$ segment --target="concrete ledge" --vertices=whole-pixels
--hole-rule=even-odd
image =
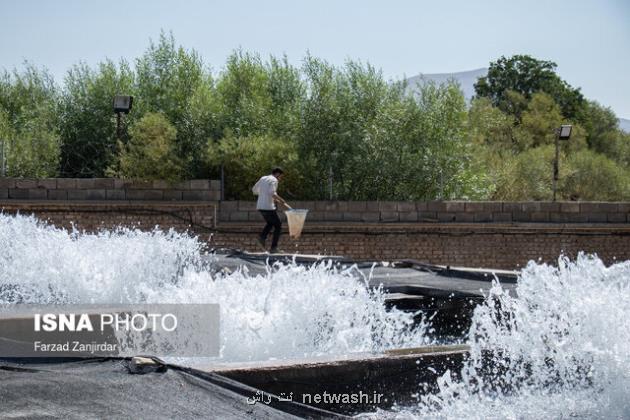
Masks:
[[[396,404],[410,404],[416,401],[414,395],[423,395],[437,390],[437,379],[449,369],[456,377],[463,365],[469,348],[465,346],[429,346],[419,348],[394,350],[379,354],[352,354],[340,358],[328,357],[277,362],[262,362],[229,366],[211,366],[200,370],[213,372],[275,395],[293,395],[293,401],[344,414],[352,414],[389,408]],[[323,393],[340,395],[361,393],[370,397],[355,403],[323,401]],[[379,394],[383,395],[377,402],[372,397]]]

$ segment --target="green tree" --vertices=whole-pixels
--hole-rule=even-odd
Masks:
[[[148,113],[132,126],[130,131],[131,137],[127,144],[120,143],[117,168],[112,167],[107,173],[127,178],[133,178],[151,180],[158,180],[162,179],[174,182],[181,179],[184,172],[183,164],[176,152],[176,142],[177,132],[175,128],[162,113]]]
[[[484,97],[475,99],[472,102],[468,113],[467,132],[472,142],[478,145],[487,145],[499,149],[510,150],[514,149],[515,143],[514,137],[515,123],[513,116],[502,111],[493,105],[489,99]]]
[[[630,173],[612,160],[591,150],[582,150],[568,157],[568,164],[569,172],[564,180],[563,193],[565,198],[596,201],[607,201],[626,200],[630,198],[630,185],[628,181]]]
[[[96,70],[91,69],[85,64],[76,65],[67,73],[60,106],[59,127],[62,142],[61,155],[61,174],[67,177],[103,177],[106,169],[115,161],[117,153],[116,120],[112,106],[113,97],[118,94],[134,94],[134,73],[124,60],[117,65],[109,60],[100,64]],[[138,115],[135,105],[133,111],[125,117],[126,124],[132,124]]]
[[[219,140],[223,135],[220,125],[220,104],[214,88],[214,82],[210,75],[206,75],[204,82],[196,88],[187,104],[179,124],[178,135],[180,147],[179,152],[184,163],[186,178],[206,178],[212,176],[218,176],[218,172],[211,167],[207,161],[205,151],[208,139]]]
[[[7,154],[9,153],[11,144],[15,136],[15,132],[13,128],[7,113],[5,109],[0,108],[0,176],[4,176],[8,174],[6,172],[7,166]],[[9,163],[9,167],[11,166]]]
[[[466,180],[465,172],[469,159],[467,148],[465,132],[466,114],[465,102],[458,85],[454,83],[439,85],[430,84],[423,86],[419,99],[420,132],[416,134],[414,143],[420,155],[416,157],[423,160],[424,177],[422,184],[426,191],[416,193],[416,198],[430,199],[434,198],[449,199],[460,196],[465,185],[459,183]]]
[[[473,177],[467,175],[466,139],[464,135],[465,104],[459,88],[452,84],[423,86],[417,97],[405,93],[404,83],[386,83],[379,71],[368,65],[349,61],[341,70],[317,59],[308,56],[304,66],[308,94],[302,112],[302,123],[297,138],[300,155],[313,181],[311,196],[328,199],[331,182],[334,197],[344,199],[413,199],[458,196]]]
[[[366,120],[358,135],[356,150],[346,162],[348,166],[345,170],[347,176],[352,175],[352,190],[348,192],[356,199],[382,199],[393,198],[402,194],[412,194],[412,191],[406,191],[402,183],[409,174],[418,175],[408,164],[421,163],[413,158],[420,151],[414,147],[415,137],[408,128],[416,126],[419,114],[417,102],[411,97],[405,95],[405,87],[401,83],[388,86],[377,85],[379,89],[387,88],[381,93],[369,95],[372,101],[378,98],[374,109],[376,113]]]
[[[324,198],[328,196],[327,191],[329,182],[334,179],[333,190],[338,197],[346,193],[342,190],[343,176],[343,165],[345,158],[351,156],[353,143],[348,141],[348,130],[344,128],[347,118],[342,114],[348,110],[341,106],[343,91],[341,75],[329,64],[308,55],[303,66],[308,95],[303,106],[301,126],[297,137],[299,152],[304,162],[311,179],[316,180],[310,193],[313,197]]]
[[[514,104],[513,98],[509,98],[509,91],[517,92],[529,100],[535,92],[544,92],[553,97],[560,107],[564,116],[569,119],[579,119],[583,115],[584,99],[579,88],[574,88],[558,76],[555,71],[557,66],[554,62],[538,60],[528,55],[516,55],[509,58],[502,57],[490,64],[487,76],[481,77],[475,85],[475,90],[478,97],[489,97],[494,105],[507,112],[511,112],[518,117],[518,106],[516,109],[510,104]]]
[[[26,128],[20,131],[11,138],[9,134],[6,149],[6,175],[14,177],[23,177],[44,178],[57,176],[59,168],[59,159],[60,143],[58,134],[53,129],[47,116],[36,113],[30,119]]]
[[[588,146],[593,151],[604,154],[609,157],[615,159],[617,156],[620,138],[618,120],[613,111],[609,108],[604,107],[594,101],[587,101],[585,111],[584,126],[586,130]]]
[[[328,153],[330,165],[326,166],[326,158],[319,166],[320,180],[326,181],[331,175],[333,183],[333,194],[351,199],[359,199],[368,195],[376,194],[374,180],[375,174],[380,173],[386,185],[391,176],[385,168],[391,160],[372,161],[368,162],[370,140],[382,141],[386,138],[392,141],[390,129],[375,132],[374,128],[385,115],[390,113],[391,106],[399,99],[387,84],[379,71],[370,65],[350,61],[341,69],[332,71],[335,76],[332,81],[335,90],[328,103],[332,107],[327,110],[328,121],[336,114],[338,119],[334,131],[329,132],[328,141],[321,142],[322,150]],[[319,126],[325,132],[327,128]],[[320,88],[326,87],[319,84]]]
[[[552,173],[554,154],[554,147],[550,145],[546,145],[529,149],[501,162],[498,168],[496,190],[492,198],[498,200],[550,200],[552,196]],[[568,171],[566,165],[560,165],[560,176],[564,177]]]
[[[625,133],[619,130],[618,135],[617,148],[617,152],[615,160],[626,169],[630,169],[630,133]]]
[[[377,68],[354,60],[337,67],[308,55],[300,68],[290,65],[285,57],[262,60],[258,54],[236,51],[228,59],[224,69],[214,76],[196,52],[177,45],[172,34],[161,33],[131,68],[125,61],[116,64],[108,60],[93,69],[79,63],[68,72],[61,91],[46,72],[27,64],[24,71],[0,74],[0,135],[8,162],[9,176],[55,176],[60,165],[62,175],[87,177],[114,174],[129,177],[178,179],[217,176],[220,165],[226,169],[229,198],[251,198],[250,185],[276,163],[287,168],[286,193],[291,198],[323,199],[332,196],[339,199],[389,199],[410,200],[443,198],[548,199],[551,195],[551,170],[556,127],[567,122],[574,126],[571,141],[561,143],[561,197],[599,199],[626,197],[630,165],[630,135],[620,132],[613,111],[585,98],[556,74],[556,64],[522,55],[498,59],[476,85],[477,96],[468,112],[458,86],[452,82],[440,85],[427,83],[415,94],[408,93],[403,82],[387,82]],[[124,118],[131,130],[118,142],[111,98],[118,93],[134,95],[134,110]]]
[[[220,113],[220,123],[224,134],[232,134],[236,137],[245,137],[267,133],[270,128],[270,122],[272,103],[272,99],[267,88],[269,81],[269,76],[262,61],[258,55],[246,53],[239,50],[229,57],[224,71],[218,79],[216,88],[221,106]]]
[[[203,61],[195,50],[188,51],[181,46],[177,46],[172,33],[162,32],[157,43],[151,42],[144,54],[136,60],[136,84],[137,106],[134,113],[141,116],[148,112],[163,113],[177,130],[176,153],[183,163],[186,177],[208,177],[203,151],[208,138],[216,135],[216,119],[209,113],[216,109],[214,102],[214,88],[213,79],[204,67]]]
[[[57,108],[58,90],[52,78],[46,70],[41,70],[27,62],[21,71],[15,70],[11,73],[5,71],[0,77],[0,139],[2,143],[6,172],[7,176],[24,177],[51,177],[58,175],[59,165],[60,141],[56,126],[58,112]]]
[[[552,192],[552,182],[551,178],[557,128],[564,122],[560,109],[551,96],[540,92],[534,94],[521,115],[521,124],[514,124],[516,119],[492,106],[488,98],[480,98],[475,100],[469,112],[469,135],[473,136],[475,146],[474,161],[479,168],[478,172],[484,173],[489,184],[488,188],[489,196],[498,199],[525,200],[539,200],[551,198]],[[587,148],[584,131],[579,125],[574,125],[571,140],[560,142],[560,161],[561,177],[571,173],[567,161],[572,155]]]
[[[399,157],[389,154],[397,147],[393,144],[383,148],[388,141],[400,141],[391,137],[393,124],[388,122],[385,116],[394,110],[397,104],[401,102],[403,91],[399,86],[388,86],[380,72],[371,66],[349,61],[343,68],[339,69],[309,55],[304,62],[303,69],[308,94],[303,104],[301,123],[297,138],[300,154],[313,181],[311,195],[320,198],[329,198],[331,184],[333,197],[345,199],[360,199],[368,196],[381,197],[394,175],[387,166]],[[391,114],[393,119],[401,116]],[[396,194],[390,189],[389,194]]]
[[[300,122],[302,105],[306,97],[306,89],[301,77],[299,69],[289,64],[287,56],[283,56],[281,60],[272,56],[265,67],[268,75],[267,84],[267,91],[271,98],[271,107],[270,112],[271,116],[269,124],[271,135],[278,137],[286,136],[291,138],[295,138]]]
[[[207,151],[209,161],[216,166],[223,165],[226,177],[225,192],[226,199],[254,199],[251,189],[260,176],[270,173],[274,166],[281,166],[285,172],[285,178],[281,184],[282,190],[287,193],[287,197],[301,197],[304,184],[304,175],[301,170],[297,151],[294,143],[286,139],[275,138],[268,136],[254,136],[239,138],[229,136],[217,142],[209,142]]]
[[[551,96],[541,92],[539,92],[532,95],[526,110],[523,112],[521,125],[522,129],[526,131],[528,135],[523,137],[523,143],[520,148],[524,150],[530,147],[535,147],[545,145],[554,144],[556,135],[556,129],[562,124],[563,120],[560,108],[556,103]]]
[[[493,196],[497,189],[500,184],[504,190],[508,188],[507,183],[511,181],[506,178],[512,173],[510,169],[517,153],[521,151],[522,145],[522,138],[521,129],[515,125],[515,117],[496,108],[489,99],[484,97],[473,99],[468,114],[466,132],[469,138],[470,147],[471,165],[478,178],[477,187],[478,193],[473,195],[480,199],[487,199]]]

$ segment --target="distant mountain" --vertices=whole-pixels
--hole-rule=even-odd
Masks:
[[[475,93],[474,89],[474,85],[479,77],[486,76],[488,69],[486,68],[477,69],[463,72],[449,73],[427,74],[421,74],[407,79],[408,89],[415,92],[420,84],[420,86],[428,81],[432,81],[438,84],[444,83],[452,79],[458,82],[467,101],[471,100]]]
[[[486,68],[477,69],[468,71],[452,73],[422,74],[406,79],[408,85],[407,90],[412,91],[417,90],[418,86],[423,84],[427,81],[432,81],[438,84],[444,83],[452,79],[458,82],[464,95],[465,99],[469,102],[475,94],[474,85],[479,77],[486,76],[488,69]],[[619,118],[619,125],[621,130],[630,133],[630,119]]]

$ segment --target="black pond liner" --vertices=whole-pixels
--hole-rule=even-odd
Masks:
[[[0,418],[62,418],[66,419],[107,418],[161,419],[192,418],[240,419],[247,418],[270,419],[319,418],[339,418],[338,414],[293,402],[279,401],[277,397],[272,397],[269,403],[248,404],[247,398],[256,395],[256,389],[217,374],[164,364],[156,371],[140,374],[132,369],[130,359],[116,358],[95,358],[78,360],[66,359],[28,360],[10,359],[0,360]]]

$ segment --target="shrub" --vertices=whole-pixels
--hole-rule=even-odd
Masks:
[[[583,150],[569,157],[568,164],[571,170],[564,183],[563,196],[581,200],[610,201],[626,199],[630,198],[630,188],[627,181],[629,175],[628,171],[609,158],[601,154],[596,153],[590,150]]]
[[[177,134],[176,130],[163,114],[153,113],[148,113],[130,129],[131,140],[126,144],[119,143],[118,168],[111,168],[107,173],[111,175],[116,175],[126,178],[151,179],[160,179],[175,181],[182,179],[183,169],[181,161],[176,155],[175,142]]]
[[[554,153],[554,146],[543,146],[531,149],[511,157],[505,157],[496,170],[496,190],[493,198],[497,200],[550,200],[552,197],[552,173]]]
[[[36,117],[31,119],[28,127],[13,135],[2,137],[3,132],[11,132],[0,128],[0,136],[6,144],[2,145],[6,161],[6,175],[14,177],[25,177],[40,178],[55,177],[58,173],[60,149],[60,143],[59,136],[47,126],[46,122],[40,118]]]
[[[0,141],[7,175],[17,177],[52,177],[58,174],[60,150],[60,138],[56,128],[57,112],[57,88],[49,74],[27,63],[21,73],[16,70],[11,73],[5,72],[0,75]]]
[[[210,164],[224,166],[226,184],[225,189],[225,196],[229,199],[254,199],[251,188],[262,175],[269,174],[274,166],[279,166],[284,169],[285,177],[281,185],[282,190],[286,192],[287,197],[301,197],[303,186],[303,177],[295,145],[291,141],[265,136],[255,136],[238,138],[230,135],[218,142],[210,142],[208,148],[208,159]]]
[[[74,66],[66,75],[59,108],[58,125],[62,141],[61,158],[61,175],[67,177],[102,177],[108,167],[113,164],[117,157],[116,119],[112,109],[113,96],[121,93],[135,95],[133,88],[133,72],[124,61],[118,65],[109,60],[99,64],[98,68],[92,70],[84,64]],[[135,102],[133,111],[124,117],[124,125],[131,124],[139,115]]]

